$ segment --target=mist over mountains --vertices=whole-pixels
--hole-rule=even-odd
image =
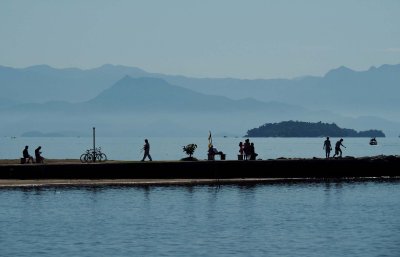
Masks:
[[[243,136],[247,130],[268,122],[277,122],[288,120],[334,122],[339,125],[353,128],[358,130],[375,129],[383,130],[389,136],[398,136],[400,129],[400,116],[397,111],[400,106],[399,96],[400,90],[400,65],[384,65],[364,71],[356,71],[343,67],[332,70],[322,77],[306,77],[294,79],[259,79],[255,80],[198,78],[149,73],[137,68],[121,66],[105,65],[91,70],[69,69],[57,69],[44,65],[19,69],[0,66],[0,84],[2,91],[0,98],[0,112],[3,122],[0,126],[3,135],[19,135],[28,131],[39,131],[43,133],[55,133],[59,131],[69,131],[73,134],[84,134],[93,126],[98,127],[105,135],[122,136],[130,135],[135,136],[185,136],[204,135],[210,130],[217,134]]]

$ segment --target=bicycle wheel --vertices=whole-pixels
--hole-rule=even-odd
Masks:
[[[102,153],[100,155],[101,157],[101,161],[107,161],[107,157],[106,154]]]
[[[85,162],[93,162],[93,155],[91,154],[86,154],[85,160],[87,161]]]
[[[87,162],[87,160],[86,155],[88,154],[82,154],[80,157],[80,161],[83,163]]]

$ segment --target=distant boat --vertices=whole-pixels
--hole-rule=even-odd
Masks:
[[[374,138],[372,138],[369,143],[371,145],[377,145],[377,140]]]

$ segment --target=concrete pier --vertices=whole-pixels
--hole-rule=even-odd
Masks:
[[[400,156],[379,156],[375,157],[330,159],[283,159],[248,161],[233,161],[229,160],[219,161],[158,161],[148,162],[126,161],[113,161],[101,163],[56,162],[41,164],[8,164],[1,161],[0,168],[0,180],[60,180],[115,180],[119,179],[154,180],[185,180],[208,179],[212,180],[219,179],[263,179],[314,178],[318,179],[325,178],[356,178],[379,177],[400,177]]]

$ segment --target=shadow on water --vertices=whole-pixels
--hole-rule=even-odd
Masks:
[[[316,186],[325,185],[325,191],[329,191],[333,187],[338,188],[346,184],[347,185],[352,184],[354,185],[368,183],[383,183],[396,184],[400,183],[400,177],[372,177],[370,178],[340,178],[318,179],[311,178],[291,179],[267,180],[260,181],[256,180],[242,181],[224,181],[218,180],[201,183],[163,184],[153,183],[155,184],[114,184],[110,185],[104,184],[86,184],[66,185],[62,184],[56,185],[46,184],[42,185],[16,186],[0,187],[0,191],[21,191],[26,193],[39,195],[45,192],[59,190],[85,190],[88,192],[95,194],[107,190],[122,190],[132,188],[144,191],[147,195],[154,189],[160,188],[169,189],[175,189],[184,190],[191,194],[195,188],[207,188],[217,194],[222,189],[233,187],[245,191],[253,191],[259,187],[262,186],[272,185],[277,186],[281,185],[286,187],[299,186]]]

